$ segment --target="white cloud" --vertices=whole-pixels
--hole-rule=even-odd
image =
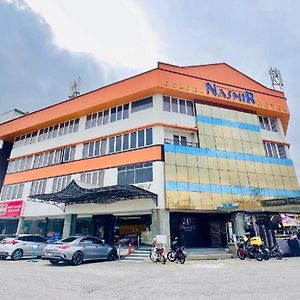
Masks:
[[[160,44],[148,21],[146,14],[135,0],[114,0],[106,1],[90,0],[86,1],[74,0],[25,0],[28,5],[36,12],[41,14],[42,16],[51,27],[55,36],[55,43],[60,47],[75,51],[91,53],[101,62],[118,67],[124,67],[128,69],[143,70],[155,67],[158,60],[163,60],[163,56],[160,52]]]

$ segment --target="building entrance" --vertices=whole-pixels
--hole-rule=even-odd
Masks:
[[[205,213],[170,213],[170,227],[171,239],[177,236],[184,245],[188,247],[222,247],[226,246],[227,241],[226,236],[226,224],[229,220],[229,214]]]

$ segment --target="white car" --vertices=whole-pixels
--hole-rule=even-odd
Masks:
[[[9,257],[13,260],[18,260],[24,257],[41,257],[44,249],[47,245],[47,240],[43,237],[38,235],[26,234],[21,234],[23,235],[18,235],[14,238],[6,238],[0,241],[0,259],[3,260]]]

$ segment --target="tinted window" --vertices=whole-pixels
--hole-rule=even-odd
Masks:
[[[163,97],[163,110],[165,111],[169,111],[170,113],[171,109],[170,102],[170,97],[164,96]]]
[[[58,242],[66,243],[70,243],[76,240],[78,238],[76,237],[70,237],[63,239]]]
[[[148,97],[134,102],[132,102],[131,111],[132,113],[143,110],[153,107],[153,101],[152,97]]]
[[[40,236],[35,236],[35,241],[41,243],[45,243],[48,241],[46,239]]]

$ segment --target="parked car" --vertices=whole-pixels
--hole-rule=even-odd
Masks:
[[[132,245],[137,245],[138,243],[138,238],[139,238],[138,234],[126,234],[128,235],[124,235],[123,238],[120,239],[119,243],[124,245],[128,245],[130,243]]]
[[[0,241],[6,238],[13,238],[17,236],[14,234],[0,234]]]
[[[37,235],[27,234],[18,235],[13,238],[4,238],[0,243],[0,259],[3,260],[9,257],[13,260],[18,260],[24,257],[32,256],[41,257],[44,249],[47,245],[47,241],[44,237]]]
[[[90,236],[71,236],[61,240],[56,243],[48,245],[44,250],[42,258],[44,260],[49,260],[49,262],[55,265],[59,263],[60,261],[72,264],[73,265],[80,265],[83,261],[92,260],[101,260],[101,259],[113,261],[117,258],[117,251],[115,247],[107,244],[102,240],[96,237]]]

